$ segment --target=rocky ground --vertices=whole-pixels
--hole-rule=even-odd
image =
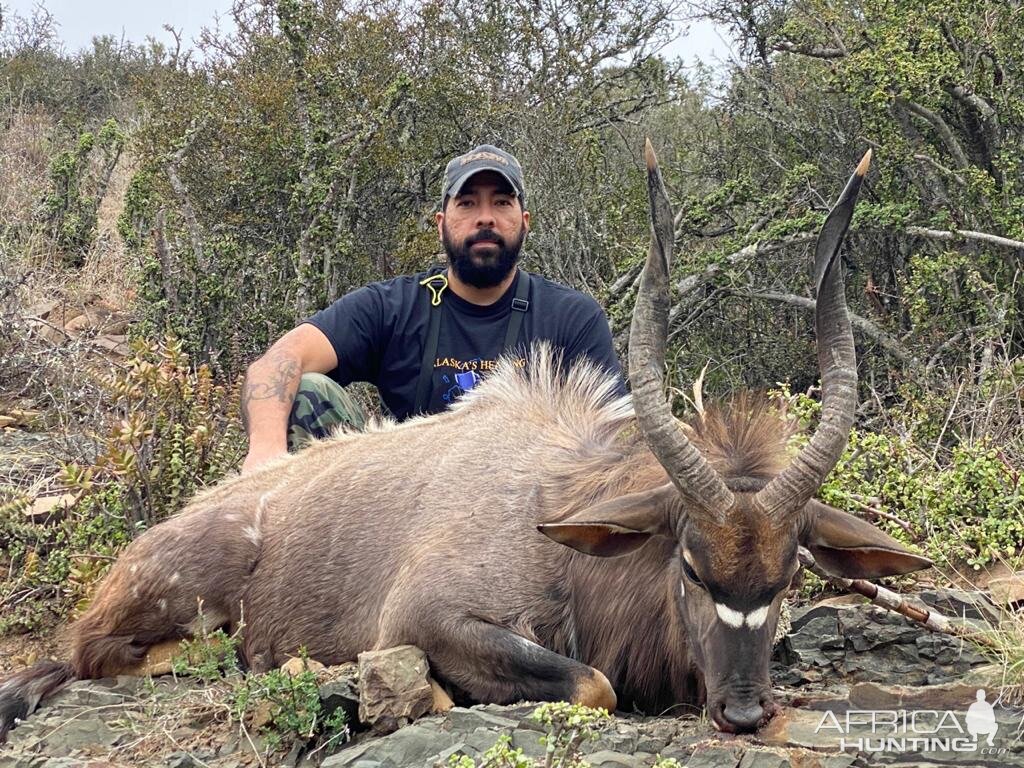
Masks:
[[[846,596],[793,611],[792,631],[778,647],[772,674],[783,711],[756,735],[735,737],[717,734],[700,715],[648,717],[619,713],[582,747],[585,760],[594,768],[628,768],[653,765],[660,755],[689,768],[840,768],[882,765],[917,766],[1024,766],[1023,711],[1000,700],[999,674],[982,655],[953,637],[931,633],[899,616]],[[543,727],[529,718],[534,705],[457,707],[444,714],[423,717],[383,736],[359,724],[348,743],[310,755],[302,744],[269,753],[265,742],[232,718],[216,687],[168,677],[154,680],[122,679],[73,683],[12,732],[9,744],[0,750],[0,768],[58,768],[139,765],[226,768],[261,765],[388,768],[443,765],[453,754],[479,758],[503,733],[530,758],[544,758]],[[949,615],[979,622],[995,619],[995,610],[983,594],[934,589],[921,595],[925,602]],[[358,672],[354,664],[319,690],[328,707],[345,706],[354,719],[359,707]],[[987,710],[972,708],[981,689]],[[364,689],[363,713],[368,712]]]

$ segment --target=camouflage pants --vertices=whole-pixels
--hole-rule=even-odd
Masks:
[[[337,427],[344,424],[360,430],[364,427],[366,417],[361,407],[344,388],[323,374],[309,373],[302,376],[299,389],[293,402],[288,425],[288,450],[293,452],[303,447],[312,440],[330,436]]]

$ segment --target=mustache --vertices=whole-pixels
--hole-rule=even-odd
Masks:
[[[483,229],[469,236],[465,240],[465,247],[470,247],[476,243],[483,242],[496,243],[500,248],[505,248],[506,244],[504,239],[497,233],[489,229]]]

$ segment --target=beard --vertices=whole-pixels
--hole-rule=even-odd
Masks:
[[[453,242],[446,224],[442,224],[442,241],[449,260],[450,267],[461,281],[477,288],[489,288],[499,285],[513,270],[519,259],[526,232],[525,226],[521,228],[515,242],[509,243],[492,230],[481,230],[468,237],[460,245]],[[494,246],[487,254],[474,254],[471,249],[474,244],[479,242],[489,242]]]

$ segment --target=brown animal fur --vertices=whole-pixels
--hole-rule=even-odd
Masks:
[[[457,625],[506,628],[517,636],[604,672],[625,703],[657,711],[680,702],[698,704],[703,688],[690,660],[674,594],[680,577],[675,543],[657,539],[630,556],[607,560],[588,557],[551,542],[536,531],[536,523],[562,519],[603,500],[664,484],[668,477],[638,436],[628,399],[611,399],[614,381],[581,363],[564,379],[556,375],[559,360],[547,349],[536,350],[526,373],[507,364],[449,412],[403,424],[379,423],[363,434],[345,433],[201,494],[181,514],[143,534],[122,555],[76,628],[72,663],[76,677],[102,677],[139,664],[152,644],[190,635],[201,603],[208,625],[237,624],[244,610],[244,658],[257,671],[275,666],[302,647],[327,665],[352,660],[360,651],[412,642],[425,648],[437,672],[478,700],[511,701],[529,692],[517,679],[494,679],[493,660],[472,664],[470,649],[452,646],[450,632]],[[766,411],[743,406],[734,411],[710,411],[694,428],[694,439],[728,477],[740,471],[761,475],[778,469],[781,427]]]

